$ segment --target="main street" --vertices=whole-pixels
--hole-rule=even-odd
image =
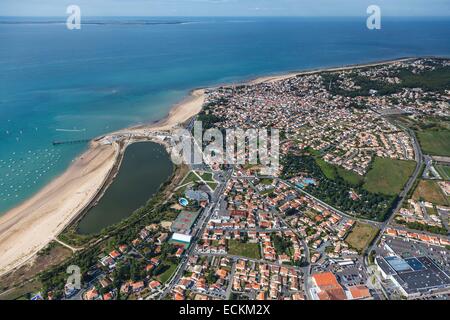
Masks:
[[[311,266],[310,253],[309,248],[307,244],[304,240],[302,236],[298,233],[296,229],[286,222],[283,217],[279,214],[279,212],[272,208],[271,211],[274,216],[278,217],[284,226],[284,228],[288,229],[296,235],[300,242],[301,242],[304,249],[304,254],[306,261],[305,261],[307,265],[303,267],[304,281],[304,288],[303,288],[305,293],[309,298],[309,284],[308,279],[310,275],[311,271]],[[255,188],[255,187],[252,181],[253,180],[249,180],[249,183],[254,190],[259,194],[261,193]]]
[[[223,179],[218,180],[219,184],[216,189],[211,196],[211,201],[207,208],[204,209],[201,214],[196,223],[194,224],[192,232],[192,238],[188,249],[184,255],[174,274],[161,295],[159,299],[164,299],[172,291],[175,286],[179,281],[183,275],[186,269],[190,257],[196,254],[195,248],[198,240],[199,240],[205,229],[212,212],[219,206],[221,201],[224,196],[223,194],[227,183],[231,176],[233,170],[229,170],[223,173]]]

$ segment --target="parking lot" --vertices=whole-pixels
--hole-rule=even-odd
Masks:
[[[415,256],[427,256],[431,259],[440,267],[448,273],[450,270],[450,263],[448,251],[444,248],[437,246],[430,245],[424,244],[414,241],[409,241],[406,239],[402,239],[385,236],[385,243],[397,254],[404,258]]]

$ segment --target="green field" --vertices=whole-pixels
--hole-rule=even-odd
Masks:
[[[256,243],[242,243],[239,241],[233,240],[229,240],[228,243],[228,254],[233,255],[241,256],[255,259],[259,259],[261,258],[260,254],[259,245]]]
[[[327,179],[334,180],[339,176],[347,182],[354,185],[358,185],[363,181],[363,177],[352,171],[347,170],[341,167],[331,164],[320,158],[316,157],[315,159],[317,164]]]
[[[199,178],[192,170],[184,179],[181,184],[186,184],[190,182],[197,182],[201,180]]]
[[[264,178],[260,180],[260,183],[264,185],[271,185],[273,183],[273,179],[268,178]]]
[[[267,195],[271,193],[275,190],[274,188],[270,188],[268,189],[267,189],[262,192],[261,191],[261,195]]]
[[[200,172],[199,174],[204,181],[213,181],[213,174],[209,172]]]
[[[219,183],[213,182],[205,182],[212,188],[210,189],[215,190],[218,184]]]
[[[426,210],[429,215],[433,215],[438,216],[438,212],[435,206],[434,206],[430,208],[428,207],[427,206]]]
[[[450,166],[440,165],[434,165],[435,168],[444,180],[450,180]]]
[[[435,155],[442,156],[450,156],[450,130],[440,129],[439,130],[433,129],[423,130],[416,132],[422,149],[425,154]]]
[[[336,168],[331,164],[327,162],[321,158],[316,157],[315,159],[317,164],[320,168],[323,173],[326,177],[328,179],[332,180],[336,179],[337,175]]]
[[[363,182],[363,177],[354,172],[332,164],[327,162],[321,158],[321,152],[317,151],[310,147],[308,147],[307,150],[315,159],[316,164],[318,165],[323,173],[327,179],[334,180],[339,176],[348,183],[355,185],[357,185]]]
[[[363,182],[364,178],[364,177],[359,175],[356,173],[352,171],[350,171],[340,167],[337,167],[337,171],[338,175],[342,178],[347,182],[354,185],[357,185]]]
[[[365,180],[363,187],[368,191],[374,193],[379,193],[387,195],[398,195],[414,171],[416,164],[414,161],[397,160],[395,159],[375,157],[371,168],[367,174]]]
[[[369,224],[364,224],[356,221],[356,224],[348,235],[345,240],[351,247],[355,249],[359,252],[362,252],[371,242],[375,237],[377,235],[378,229]]]
[[[428,180],[420,180],[420,181],[415,190],[412,197],[415,200],[421,200],[433,203],[433,204],[447,206],[449,203],[447,198],[441,190],[439,186],[436,181]]]
[[[157,276],[158,280],[162,283],[166,283],[174,273],[177,267],[177,265],[171,263],[169,267],[161,274]]]

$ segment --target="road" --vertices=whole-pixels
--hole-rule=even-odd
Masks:
[[[235,260],[243,260],[272,266],[285,267],[291,269],[293,269],[304,274],[304,269],[306,269],[306,267],[300,267],[289,265],[287,265],[275,262],[271,262],[267,260],[261,259],[256,259],[243,256],[234,255],[230,254],[218,253],[205,253],[197,252],[199,253],[195,253],[200,256],[217,257],[224,257]]]
[[[172,291],[175,286],[179,281],[183,275],[186,269],[189,259],[192,255],[196,254],[195,248],[197,242],[203,233],[207,225],[210,216],[216,207],[220,205],[220,202],[223,197],[223,192],[230,177],[231,177],[232,171],[230,170],[224,174],[224,179],[220,181],[218,186],[212,195],[210,205],[202,211],[201,215],[198,220],[195,224],[191,234],[192,234],[191,242],[189,248],[183,257],[177,269],[166,287],[161,295],[159,299],[164,299]]]
[[[375,221],[363,218],[356,217],[343,212],[340,210],[326,203],[312,195],[304,190],[289,182],[281,179],[277,179],[280,181],[295,189],[304,194],[308,197],[319,203],[326,208],[335,213],[343,217],[354,220],[373,225],[377,227],[380,227],[382,223],[380,222]]]
[[[74,252],[75,254],[75,252],[83,249],[83,247],[78,248],[71,246],[68,244],[64,242],[63,242],[56,237],[55,237],[52,239],[63,246],[64,246],[68,248]]]
[[[236,268],[236,264],[237,263],[233,262],[232,267],[230,274],[229,283],[225,294],[226,300],[230,300],[231,292],[232,294],[233,279],[235,274]]]
[[[224,175],[224,179],[220,179],[218,187],[212,194],[210,205],[202,212],[198,221],[195,225],[192,233],[193,237],[191,241],[191,245],[183,257],[179,266],[160,297],[160,299],[164,299],[173,289],[185,272],[189,259],[194,254],[206,256],[213,256],[228,257],[234,260],[241,259],[262,263],[278,265],[261,259],[254,259],[226,254],[201,253],[195,252],[196,243],[203,233],[207,225],[207,223],[212,213],[220,204],[226,184],[232,175],[232,170],[228,170]],[[414,132],[411,130],[398,125],[409,134],[413,142],[416,164],[416,168],[399,195],[396,206],[387,220],[383,222],[379,222],[363,218],[353,216],[339,210],[324,202],[302,189],[286,181],[276,178],[294,188],[303,194],[312,199],[331,211],[343,217],[372,225],[380,228],[380,232],[374,240],[371,245],[364,253],[364,263],[367,268],[368,264],[366,260],[369,252],[373,250],[380,239],[385,229],[392,221],[396,213],[402,206],[404,201],[414,184],[420,173],[423,162],[423,155]],[[305,251],[305,256],[309,266],[295,269],[301,270],[304,275],[304,291],[309,297],[309,292],[308,279],[311,272],[311,266],[308,246],[301,240]],[[278,212],[273,212],[278,216],[285,227],[291,230],[301,239],[302,238],[283,218],[279,216]],[[227,299],[231,293],[231,283],[226,293]],[[236,177],[242,179],[250,179],[255,177]],[[260,232],[267,232],[273,230],[261,229]],[[251,230],[254,231],[259,231],[258,227]],[[192,121],[187,128],[192,127]]]
[[[304,249],[304,253],[306,260],[307,266],[303,268],[304,280],[304,289],[305,295],[306,293],[309,298],[309,284],[308,280],[311,273],[311,268],[310,253],[309,248],[307,244],[304,240],[302,236],[298,233],[296,229],[286,222],[279,212],[274,209],[271,209],[271,213],[272,212],[274,216],[278,217],[284,226],[295,234],[301,243]],[[259,194],[261,193],[256,189],[251,180],[250,179],[249,183],[254,190]]]
[[[387,226],[391,223],[394,218],[396,213],[402,206],[405,199],[409,193],[420,173],[423,162],[424,161],[422,151],[418,142],[415,134],[412,130],[401,125],[397,123],[394,124],[403,129],[410,136],[413,143],[416,164],[416,168],[401,192],[398,197],[398,201],[396,207],[392,212],[388,219],[383,222],[380,227],[380,231],[377,236],[372,242],[372,244],[368,247],[364,253],[364,258],[363,260],[366,267],[368,266],[368,261],[366,261],[368,255],[371,251],[376,249],[377,244],[380,240]]]

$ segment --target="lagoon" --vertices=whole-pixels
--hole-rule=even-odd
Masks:
[[[168,154],[162,145],[152,142],[138,142],[127,147],[118,173],[115,179],[100,199],[98,204],[87,212],[78,225],[78,232],[82,234],[90,234],[99,232],[104,228],[119,222],[130,215],[137,209],[142,206],[158,191],[160,186],[169,179],[173,171],[173,165]]]

